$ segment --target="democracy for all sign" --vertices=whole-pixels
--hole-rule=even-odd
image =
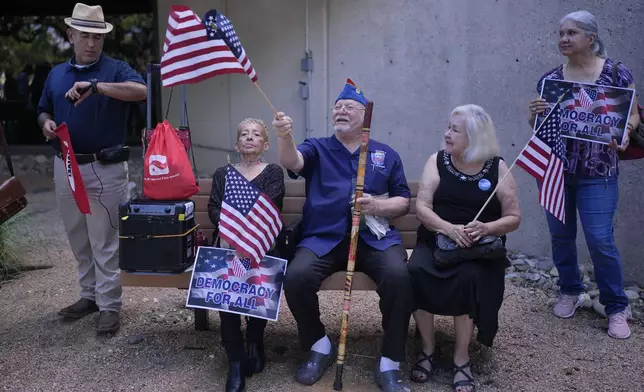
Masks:
[[[269,256],[265,256],[259,263],[255,263],[252,259],[238,258],[233,249],[227,249],[200,246],[198,249],[186,303],[187,307],[229,312],[254,317],[277,321],[282,294],[282,283],[286,268],[286,260]]]
[[[561,109],[560,118],[561,136],[569,138],[585,140],[608,145],[613,138],[619,145],[623,145],[623,140],[632,104],[634,89],[613,87],[593,84],[588,84],[552,79],[545,79],[542,86],[541,97],[550,104],[549,110],[538,117],[535,126],[535,131],[562,94],[566,93],[560,105]]]

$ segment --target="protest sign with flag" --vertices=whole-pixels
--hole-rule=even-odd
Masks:
[[[585,83],[580,83],[547,78],[542,82],[541,97],[552,105],[564,91],[567,91],[560,105],[560,128],[562,137],[567,138],[592,141],[594,143],[609,144],[613,138],[618,144],[623,145],[633,100],[635,95],[633,89]],[[535,129],[544,121],[544,117],[538,116],[535,122]],[[589,148],[603,148],[600,146],[592,146]]]
[[[238,251],[241,256],[251,258],[256,264],[260,261],[273,245],[283,226],[283,221],[278,208],[271,199],[241,175],[232,165],[228,165],[226,171],[224,196],[221,209],[219,224],[219,236]]]
[[[541,205],[558,219],[565,223],[565,199],[564,176],[565,147],[561,138],[560,118],[561,114],[560,102],[557,102],[540,126],[530,139],[517,158],[516,163],[540,182],[539,201]]]
[[[161,63],[161,79],[164,87],[198,82],[217,75],[236,73],[247,73],[253,82],[257,82],[257,76],[244,50],[230,21],[217,10],[211,10],[207,12],[203,22],[189,7],[181,5],[174,5],[170,10]]]
[[[56,128],[55,132],[60,141],[62,157],[68,182],[74,198],[80,212],[84,214],[91,214],[90,205],[78,164],[77,163],[72,146],[68,128],[66,123],[62,123]]]
[[[198,308],[235,313],[243,315],[277,321],[281,302],[283,280],[286,270],[286,260],[266,255],[261,261],[256,262],[251,259],[239,259],[234,249],[226,249],[202,246],[198,248],[186,302],[187,307]],[[240,267],[235,267],[236,262],[242,263]]]

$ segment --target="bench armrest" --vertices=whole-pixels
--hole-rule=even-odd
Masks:
[[[281,258],[291,261],[295,253],[296,247],[300,240],[301,223],[301,219],[297,220],[282,228],[282,229],[276,240],[276,248],[278,251]]]

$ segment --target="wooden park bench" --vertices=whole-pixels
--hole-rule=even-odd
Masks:
[[[121,286],[154,287],[188,289],[192,273],[191,268],[184,272],[179,274],[131,272],[121,271]],[[301,219],[302,211],[305,199],[305,185],[303,180],[286,180],[286,192],[283,205],[282,214],[285,224],[288,225]],[[412,195],[410,212],[406,215],[397,219],[393,223],[401,233],[404,246],[409,253],[416,243],[416,231],[420,223],[417,219],[415,213],[416,198],[418,190],[418,182],[410,182],[409,184]],[[207,207],[212,181],[211,179],[199,179],[200,192],[192,197],[196,210],[196,220],[208,242],[212,244],[212,237],[214,228],[208,216]],[[358,291],[375,290],[377,285],[364,273],[356,272],[353,279],[352,290]],[[320,290],[344,290],[345,272],[337,272],[326,279],[322,284]],[[208,330],[208,314],[206,309],[195,309],[195,330]]]

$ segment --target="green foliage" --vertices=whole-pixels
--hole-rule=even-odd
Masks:
[[[16,74],[21,71],[26,63],[55,63],[64,58],[64,48],[59,47],[56,42],[61,33],[64,33],[64,27],[59,24],[56,18],[49,17],[41,19],[30,17],[23,18],[13,18],[9,21],[3,20],[8,18],[0,18],[0,52],[6,55],[0,57],[0,70],[4,70],[8,73]],[[60,29],[56,34],[55,29]]]
[[[72,55],[72,50],[66,38],[66,31],[67,27],[64,23],[64,17],[55,16],[39,17],[12,17],[0,16],[0,54],[0,70],[16,75],[28,64],[47,63],[53,65],[66,61]],[[106,38],[104,45],[104,52],[109,56],[123,60],[134,66],[151,61],[154,46],[156,30],[152,14],[133,14],[107,17],[107,21],[114,25],[114,29]]]
[[[19,236],[14,229],[16,225],[24,221],[26,216],[24,212],[21,212],[13,217],[9,220],[0,225],[0,281],[15,275],[19,272],[19,265],[20,261],[19,250],[20,249]]]

